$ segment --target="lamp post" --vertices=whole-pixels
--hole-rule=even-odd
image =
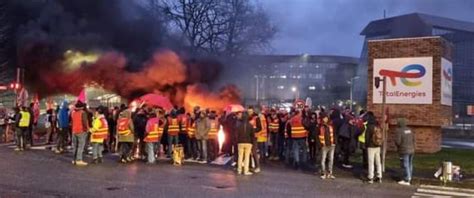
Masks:
[[[361,78],[359,76],[355,76],[350,78],[350,83],[349,81],[350,85],[350,109],[352,112],[353,108],[353,86],[354,80]]]
[[[385,163],[387,147],[387,138],[388,120],[386,120],[386,113],[385,109],[386,97],[386,80],[387,82],[386,76],[381,77],[375,77],[375,79],[374,83],[376,88],[378,88],[380,86],[380,82],[383,82],[382,87],[382,126],[381,124],[383,137],[382,154],[382,172],[385,172]]]

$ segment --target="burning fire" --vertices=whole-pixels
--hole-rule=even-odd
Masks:
[[[222,125],[219,126],[218,135],[219,151],[219,153],[222,149],[223,144],[225,140],[225,136]]]

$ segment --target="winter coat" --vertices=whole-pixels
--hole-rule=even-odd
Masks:
[[[400,154],[413,154],[415,151],[415,136],[412,130],[406,126],[406,120],[407,119],[401,118],[399,119],[398,120],[398,126],[396,130],[396,136],[395,143],[397,147]]]
[[[196,121],[195,125],[196,129],[196,133],[195,135],[197,140],[206,140],[208,139],[208,135],[211,128],[211,124],[208,118],[203,118],[199,117]]]
[[[68,101],[63,101],[63,103],[62,103],[58,113],[58,124],[59,128],[68,128],[70,125],[69,105],[67,102]]]
[[[338,133],[338,137],[346,138],[347,139],[351,138],[351,125],[349,124],[349,120],[348,118],[344,118],[343,122],[340,127]]]
[[[235,130],[237,137],[237,143],[248,143],[252,144],[255,140],[255,135],[256,129],[252,126],[246,113],[245,112],[242,118],[243,119],[238,119],[236,122],[235,126]]]
[[[133,119],[134,131],[135,135],[140,139],[143,139],[145,135],[146,125],[148,120],[147,116],[143,113],[138,113],[140,114],[136,114]]]
[[[374,142],[372,137],[374,133],[376,124],[377,124],[376,121],[375,117],[371,116],[368,116],[367,123],[367,127],[365,133],[365,146],[367,147],[374,148],[379,147],[381,146],[376,146]]]

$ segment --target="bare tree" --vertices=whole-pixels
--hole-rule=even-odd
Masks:
[[[248,0],[229,0],[225,1],[217,0],[147,0],[150,1],[159,1],[159,6],[154,7],[165,13],[168,18],[168,29],[182,37],[194,53],[209,53],[227,55],[233,56],[239,54],[248,53],[265,49],[275,34],[276,28],[270,21],[263,9],[255,6]],[[153,6],[158,4],[149,4]]]

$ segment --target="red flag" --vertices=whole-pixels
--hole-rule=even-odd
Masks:
[[[85,87],[80,93],[77,98],[77,101],[81,101],[82,103],[86,103],[86,98],[87,100],[86,94]]]

